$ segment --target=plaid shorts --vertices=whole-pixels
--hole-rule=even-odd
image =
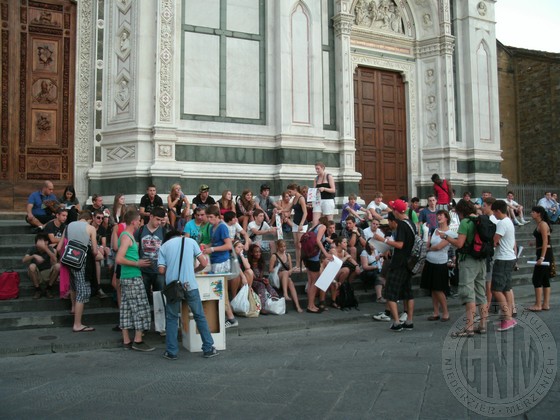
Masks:
[[[76,270],[70,267],[70,281],[71,287],[76,293],[76,302],[83,303],[88,303],[91,295],[91,287],[89,281],[87,281],[85,276],[86,268],[85,263],[80,270]]]
[[[395,302],[399,300],[411,300],[414,298],[412,293],[411,284],[411,272],[405,267],[389,267],[386,278],[384,294],[385,299],[389,301]]]
[[[141,276],[136,278],[120,279],[121,287],[120,327],[123,329],[140,331],[141,330],[146,331],[150,329],[151,323],[151,315],[150,308],[143,281]]]
[[[215,263],[211,264],[211,270],[212,272],[217,274],[222,273],[229,273],[231,270],[231,266],[230,261],[229,259],[225,261],[220,263]]]

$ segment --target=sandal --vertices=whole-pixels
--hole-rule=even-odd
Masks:
[[[470,338],[474,337],[474,333],[473,331],[465,330],[462,330],[458,331],[451,333],[451,337],[454,338]]]
[[[429,321],[435,321],[440,320],[440,316],[439,315],[437,316],[431,315],[433,316],[430,316],[426,319]]]
[[[486,328],[485,328],[478,326],[474,328],[473,332],[477,334],[486,334],[487,332]]]
[[[377,298],[376,301],[378,303],[385,303],[387,302],[385,298],[381,297],[379,298]]]
[[[326,302],[324,301],[320,301],[318,307],[322,310],[324,311],[327,310],[326,306]]]
[[[331,308],[332,307],[336,309],[341,309],[339,305],[335,302],[332,302],[331,304]]]

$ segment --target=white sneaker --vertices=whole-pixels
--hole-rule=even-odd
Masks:
[[[384,313],[386,312],[380,312],[377,314],[372,316],[373,319],[377,321],[391,321],[391,318]]]
[[[403,323],[408,320],[408,316],[406,312],[403,312],[400,317],[399,319],[401,323]]]

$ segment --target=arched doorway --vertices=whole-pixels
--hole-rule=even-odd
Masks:
[[[377,191],[383,192],[385,201],[396,198],[402,195],[408,195],[407,174],[406,113],[404,85],[403,79],[400,73],[358,66],[354,75],[355,130],[356,144],[356,171],[362,173],[362,179],[360,183],[360,194],[367,202],[373,198],[373,193]]]
[[[29,193],[39,188],[43,180],[50,179],[55,185],[55,194],[61,194],[64,186],[73,183],[74,129],[74,86],[76,39],[76,3],[71,0],[59,0],[19,2],[8,0],[0,0],[2,77],[0,97],[0,134],[1,148],[0,171],[0,210],[24,210]]]

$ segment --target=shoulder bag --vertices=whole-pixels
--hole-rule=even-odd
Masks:
[[[166,284],[162,291],[168,303],[172,304],[184,300],[184,290],[182,282],[179,279],[171,281],[169,284]],[[182,241],[180,253],[179,267],[177,277],[180,277],[180,272],[182,263],[184,247],[185,239],[183,238],[180,240]]]

